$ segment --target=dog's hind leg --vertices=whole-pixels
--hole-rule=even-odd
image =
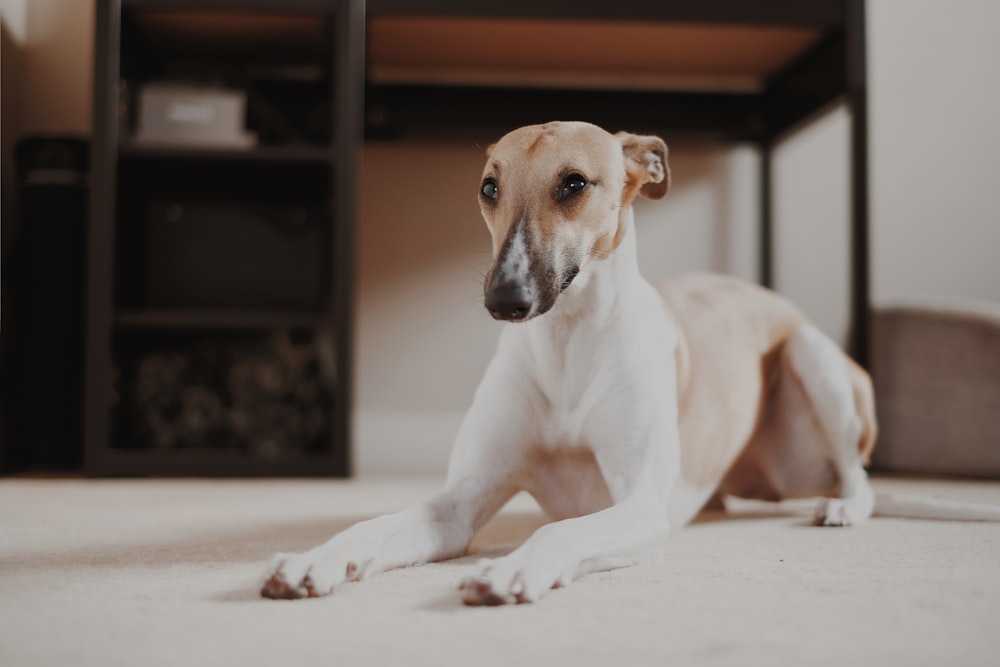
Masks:
[[[796,383],[811,407],[810,414],[815,423],[821,455],[834,474],[835,484],[829,497],[821,498],[816,510],[815,524],[825,526],[844,526],[865,521],[872,515],[875,504],[875,496],[864,468],[865,459],[873,446],[876,430],[873,393],[869,377],[841,351],[839,347],[812,325],[808,324],[799,327],[789,338],[783,352],[783,381]]]
[[[744,451],[726,474],[719,491],[738,497],[778,501],[785,499],[821,497],[814,517],[817,525],[840,526],[863,522],[873,514],[875,498],[863,466],[874,440],[875,432],[874,408],[871,385],[866,374],[812,324],[802,324],[790,335],[778,352],[779,356],[768,384],[768,394],[757,429]]]

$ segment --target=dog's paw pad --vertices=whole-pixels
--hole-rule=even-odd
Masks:
[[[281,572],[275,572],[263,584],[260,592],[263,597],[271,599],[299,599],[305,597],[309,594],[307,590],[303,588],[290,585]]]
[[[330,575],[329,568],[323,561],[316,558],[314,554],[279,554],[272,561],[260,591],[263,597],[273,599],[295,599],[320,597],[331,593],[334,587],[339,581],[337,577]]]
[[[468,606],[497,606],[509,604],[523,604],[535,601],[537,596],[530,594],[527,587],[520,578],[516,578],[506,586],[500,585],[492,577],[485,575],[479,575],[466,579],[460,586],[463,603]]]
[[[464,580],[460,586],[462,594],[462,602],[468,606],[497,606],[511,603],[516,601],[513,596],[505,596],[494,590],[493,583],[488,577],[478,576]]]

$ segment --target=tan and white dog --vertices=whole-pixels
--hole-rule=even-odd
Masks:
[[[527,602],[590,571],[627,565],[656,552],[665,538],[693,518],[714,493],[771,500],[819,496],[815,523],[837,527],[867,520],[877,503],[863,466],[877,437],[872,387],[868,376],[785,299],[765,289],[721,276],[700,274],[679,278],[657,290],[639,275],[632,202],[639,195],[659,200],[670,189],[666,146],[659,137],[609,133],[585,122],[555,122],[514,130],[489,149],[478,200],[493,241],[493,262],[485,283],[485,305],[495,319],[510,321],[457,436],[443,493],[414,508],[359,523],[306,553],[276,555],[261,592],[265,597],[290,598],[329,595],[337,585],[389,569],[463,555],[477,530],[517,492],[527,490],[554,519],[507,556],[481,562],[462,586],[462,601],[471,605]],[[931,504],[929,515],[948,514],[948,508]]]

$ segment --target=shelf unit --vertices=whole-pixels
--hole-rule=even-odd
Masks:
[[[864,0],[577,0],[569,12],[564,4],[532,0],[480,3],[457,0],[366,0],[368,39],[366,97],[367,135],[374,140],[463,140],[487,145],[515,127],[558,119],[587,120],[611,129],[664,135],[670,142],[684,140],[747,143],[757,148],[760,156],[760,281],[773,287],[772,160],[775,145],[834,104],[843,103],[852,115],[846,143],[850,148],[851,322],[849,353],[864,366],[868,365],[870,318],[868,198],[867,94]]]
[[[363,2],[353,0],[97,0],[94,125],[91,177],[85,418],[85,471],[90,475],[348,475],[351,394],[354,182],[362,129],[364,41]],[[243,90],[247,99],[246,127],[257,135],[258,144],[246,149],[142,143],[136,140],[137,105],[143,85],[167,79]]]

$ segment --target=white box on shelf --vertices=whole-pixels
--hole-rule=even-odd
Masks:
[[[133,141],[142,146],[183,146],[245,149],[257,145],[257,136],[245,130],[246,92],[212,86],[202,86],[194,84],[157,82],[144,85],[139,92],[138,101],[139,112],[138,125]]]

